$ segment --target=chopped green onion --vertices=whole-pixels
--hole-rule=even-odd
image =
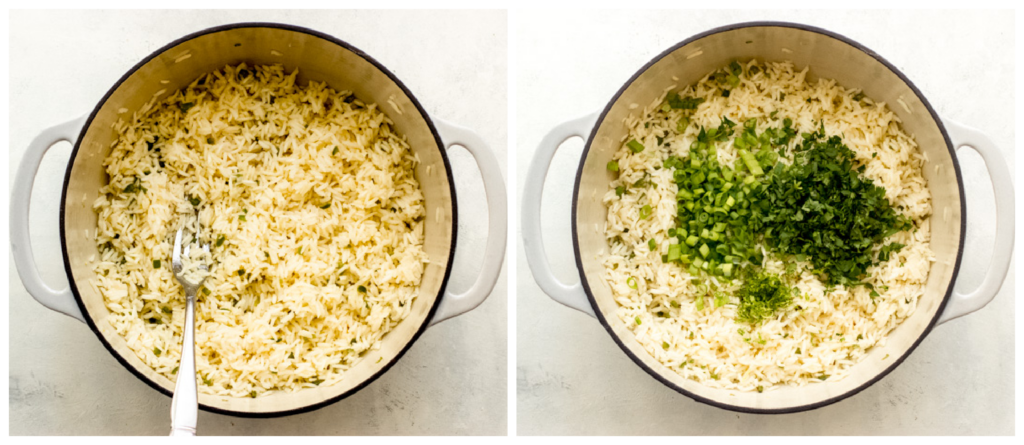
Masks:
[[[670,244],[667,254],[667,261],[672,262],[670,261],[675,261],[679,259],[681,255],[681,248],[679,244]]]
[[[652,210],[650,206],[650,205],[645,204],[640,210],[639,215],[640,219],[647,219],[651,214]]]
[[[761,167],[758,162],[754,156],[751,152],[744,150],[740,150],[739,154],[745,165],[754,176],[759,176],[764,173]]]
[[[154,269],[158,269],[161,268],[161,261],[159,260],[155,260],[154,259],[153,264]]]
[[[627,143],[627,146],[635,153],[639,153],[643,151],[645,147],[641,143],[634,139]]]
[[[159,348],[155,348],[154,347],[153,352],[157,357],[161,356],[162,352]]]
[[[220,247],[224,243],[226,239],[225,235],[221,234],[219,234],[215,244],[216,247]]]
[[[639,316],[636,316],[635,319],[635,321],[637,325],[642,325],[641,320]]]
[[[357,289],[358,289],[358,291],[362,293],[366,293],[367,292],[367,288],[365,286],[361,285],[359,285]]]
[[[609,161],[607,165],[607,170],[612,171],[610,172],[615,172],[619,171],[619,165],[617,161]]]
[[[654,239],[650,239],[648,242],[648,244],[650,251],[654,252],[657,248],[657,244],[655,240]]]
[[[728,298],[726,294],[722,292],[718,292],[715,296],[715,300],[714,304],[716,308],[724,306],[726,303]]]
[[[322,208],[320,209],[329,209],[327,208],[331,207],[331,202],[329,202],[324,204],[318,207]]]
[[[627,280],[627,285],[632,289],[638,289],[638,286],[637,281],[635,277],[629,277]]]
[[[688,118],[684,117],[677,122],[676,130],[680,133],[683,133],[688,126],[690,122]]]

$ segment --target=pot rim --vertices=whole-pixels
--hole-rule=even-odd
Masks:
[[[440,136],[429,115],[410,90],[394,74],[378,61],[363,51],[342,40],[325,33],[300,26],[269,22],[240,22],[211,27],[185,35],[161,47],[142,59],[117,80],[98,102],[87,118],[76,140],[66,168],[61,198],[59,219],[60,239],[65,271],[69,282],[69,286],[89,328],[94,332],[104,346],[119,363],[136,377],[165,396],[172,397],[173,393],[150,379],[135,368],[113,348],[94,323],[80,295],[72,270],[67,248],[65,210],[68,189],[75,160],[79,152],[81,142],[96,115],[110,97],[123,83],[151,60],[180,44],[209,34],[243,28],[272,28],[307,34],[326,40],[353,53],[371,64],[389,78],[405,93],[424,119],[439,149],[449,187],[452,208],[450,253],[438,293],[423,322],[410,339],[391,360],[375,373],[348,390],[332,398],[298,408],[279,411],[251,412],[227,410],[199,403],[199,408],[210,412],[248,418],[271,418],[310,412],[335,403],[363,389],[389,370],[409,349],[428,327],[440,304],[447,286],[454,260],[458,225],[458,214],[456,194],[451,166]]]
[[[612,97],[601,111],[587,139],[581,155],[573,192],[571,216],[572,239],[576,264],[583,288],[598,320],[615,342],[635,364],[663,384],[696,401],[731,411],[758,414],[781,414],[807,411],[832,404],[856,394],[877,382],[890,373],[908,357],[931,331],[941,316],[952,292],[960,267],[965,239],[967,214],[962,175],[956,154],[942,121],[920,90],[895,66],[878,54],[861,44],[840,34],[820,28],[799,23],[775,21],[751,21],[732,24],[714,28],[694,35],[670,47],[653,58],[632,75]],[[618,337],[600,309],[594,296],[584,270],[579,241],[577,221],[578,200],[584,165],[594,137],[612,107],[625,91],[637,78],[662,59],[677,50],[693,42],[715,34],[739,29],[756,27],[782,27],[817,33],[846,43],[878,61],[904,82],[921,101],[940,131],[952,160],[959,192],[961,220],[960,225],[960,237],[951,277],[944,296],[936,312],[922,333],[901,356],[875,376],[856,388],[841,394],[818,402],[784,408],[764,409],[734,405],[697,395],[672,382],[647,365]]]

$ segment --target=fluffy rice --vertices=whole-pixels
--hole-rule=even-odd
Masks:
[[[743,65],[746,73],[755,63],[761,72],[741,77],[741,84],[724,97],[710,75],[681,90],[682,95],[705,98],[691,117],[691,124],[681,136],[674,130],[682,110],[662,111],[665,93],[640,112],[624,119],[628,132],[614,157],[619,163],[619,178],[612,182],[603,199],[608,209],[605,231],[611,253],[603,257],[606,272],[602,277],[609,286],[618,305],[617,316],[630,328],[646,351],[681,375],[711,387],[745,390],[769,390],[780,385],[803,385],[840,379],[875,346],[884,345],[888,334],[914,312],[934,257],[929,247],[931,196],[921,172],[925,160],[914,139],[902,131],[899,118],[884,105],[867,98],[853,99],[860,91],[842,87],[832,80],[806,81],[807,69],[797,71],[791,63],[761,63],[751,61]],[[684,267],[660,261],[673,240],[666,232],[675,225],[677,187],[670,169],[659,168],[669,155],[685,156],[701,127],[717,127],[724,116],[737,123],[756,117],[759,127],[781,127],[782,118],[789,117],[798,133],[792,144],[800,142],[799,132],[814,132],[822,121],[827,135],[840,135],[866,169],[863,174],[886,189],[886,196],[899,212],[912,219],[916,229],[895,234],[889,240],[907,245],[888,261],[868,269],[868,281],[881,295],[872,299],[864,285],[850,289],[839,286],[830,292],[810,271],[800,274],[793,305],[755,328],[735,321],[737,300],[716,309],[712,304],[698,312],[695,303],[695,287]],[[657,186],[645,190],[645,196],[629,193],[617,198],[614,188],[640,180],[646,172]],[[718,161],[731,166],[737,155],[730,142],[718,147]],[[785,270],[784,264],[766,254],[765,270],[778,274]],[[624,144],[634,138],[647,148],[635,154]],[[640,220],[639,209],[646,203],[654,210],[649,218]],[[626,281],[635,276],[638,289],[632,289]],[[652,237],[658,244],[653,253],[647,245]],[[657,136],[665,136],[663,147],[658,145]],[[669,306],[672,299],[680,303],[679,309]],[[670,314],[666,319],[656,315],[659,311]],[[664,93],[676,90],[673,84]],[[610,242],[619,237],[623,243]]]
[[[210,245],[212,264],[196,307],[196,362],[200,392],[244,398],[335,383],[369,350],[378,349],[382,338],[409,314],[427,259],[423,249],[424,202],[414,171],[416,161],[405,139],[394,132],[390,119],[373,104],[365,104],[347,91],[335,91],[322,83],[296,84],[297,71],[288,74],[281,65],[252,67],[240,64],[205,75],[168,97],[155,97],[130,118],[114,125],[118,136],[104,165],[110,180],[93,206],[100,219],[95,239],[101,250],[93,283],[103,295],[111,324],[144,363],[173,380],[177,376],[184,316],[185,294],[170,269],[175,230],[194,223],[197,209],[202,243]]]

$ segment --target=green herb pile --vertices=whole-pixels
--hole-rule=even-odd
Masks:
[[[673,168],[674,179],[678,187],[677,228],[669,230],[669,235],[678,238],[679,244],[671,244],[662,261],[682,263],[693,276],[702,271],[714,275],[731,278],[743,264],[761,264],[760,236],[751,226],[751,217],[761,213],[756,197],[766,186],[764,179],[766,168],[770,171],[795,133],[790,120],[786,119],[781,128],[768,128],[760,134],[756,134],[756,121],[752,119],[744,123],[741,134],[734,139],[733,144],[737,149],[740,160],[731,167],[723,165],[718,161],[716,144],[726,142],[735,134],[736,124],[724,117],[720,126],[709,130],[701,129],[686,158],[670,156],[664,163],[664,168]]]
[[[776,124],[759,131],[757,119],[746,120],[738,130],[737,124],[724,116],[718,128],[701,128],[687,155],[682,158],[671,156],[664,162],[664,168],[672,168],[678,191],[677,225],[668,234],[678,239],[678,244],[670,244],[662,262],[678,262],[694,276],[702,273],[729,278],[735,277],[740,269],[763,262],[761,246],[772,254],[788,261],[810,261],[815,274],[828,285],[861,285],[867,269],[905,247],[898,243],[883,244],[886,238],[898,232],[912,228],[912,222],[895,210],[885,197],[885,190],[862,175],[865,167],[858,164],[853,153],[838,136],[826,137],[823,126],[813,133],[802,133],[800,142],[790,149],[797,133],[790,118],[777,119],[774,111],[769,120]],[[735,62],[711,76],[722,88],[735,87],[744,73],[741,65]],[[681,96],[672,93],[661,108],[691,110],[702,104],[702,99]],[[731,166],[718,162],[716,145],[731,140],[739,159]],[[681,134],[690,123],[687,113],[676,126]],[[791,163],[780,161],[792,155]]]
[[[787,260],[811,261],[816,275],[829,285],[858,285],[869,267],[883,261],[903,247],[900,243],[885,244],[873,255],[876,246],[895,233],[912,228],[912,221],[896,212],[885,196],[885,190],[862,176],[864,165],[857,166],[854,155],[838,136],[826,137],[822,128],[813,133],[802,133],[802,140],[792,151],[792,163],[779,162],[795,134],[790,118],[784,119],[782,127],[766,129],[758,134],[756,119],[744,122],[742,133],[732,141],[740,158],[730,167],[717,162],[716,143],[726,142],[735,132],[735,123],[724,117],[719,127],[700,131],[686,158],[669,157],[663,166],[674,169],[678,204],[677,227],[668,234],[679,239],[679,244],[671,245],[663,261],[679,262],[694,275],[702,272],[728,278],[734,277],[738,268],[762,263],[760,246]]]
[[[826,137],[822,124],[817,131],[798,135],[791,119],[771,114],[758,132],[758,119],[750,119],[740,125],[724,116],[717,128],[700,128],[685,157],[669,156],[662,166],[673,170],[673,178],[678,188],[676,226],[667,233],[679,243],[669,243],[661,261],[681,264],[692,276],[708,275],[731,280],[743,277],[738,292],[737,321],[757,324],[790,305],[794,291],[783,282],[794,278],[795,262],[810,262],[813,273],[829,286],[842,285],[849,287],[862,285],[868,268],[885,260],[905,246],[898,243],[884,243],[890,235],[913,228],[912,220],[898,213],[885,197],[885,190],[862,175],[865,170],[839,136]],[[691,124],[691,116],[705,99],[670,93],[661,111],[683,110],[674,128],[683,134]],[[735,61],[709,78],[726,98],[745,74],[755,74],[761,68],[752,65],[747,72]],[[762,272],[763,252],[790,263],[782,278]],[[718,147],[731,142],[738,155],[732,166],[718,162]],[[645,147],[633,139],[626,144],[633,153],[641,153]],[[642,220],[652,213],[647,204],[639,211]],[[646,175],[631,187],[644,187],[649,182]],[[617,161],[608,163],[608,171],[619,171]],[[628,190],[625,184],[615,188],[619,197]],[[704,297],[695,299],[699,311],[704,308]],[[715,300],[715,307],[725,303],[720,294]],[[653,238],[648,244],[653,252],[658,248]],[[669,134],[657,137],[659,147]]]
[[[739,300],[737,311],[737,321],[753,324],[757,324],[771,317],[778,310],[788,307],[792,300],[792,290],[783,284],[779,277],[763,273],[749,275],[737,293]]]
[[[814,273],[830,285],[858,286],[868,267],[889,259],[891,252],[897,252],[904,246],[896,242],[880,247],[877,257],[872,254],[873,248],[895,233],[912,228],[910,219],[897,213],[885,196],[885,189],[861,176],[865,166],[856,166],[854,153],[836,136],[826,138],[821,127],[817,132],[803,135],[803,142],[796,148],[792,165],[774,169],[766,184],[755,196],[756,202],[750,219],[751,229],[762,233],[766,247],[780,255],[791,255],[800,261],[807,257],[815,267]]]

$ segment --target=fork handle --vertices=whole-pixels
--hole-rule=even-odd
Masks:
[[[183,435],[195,436],[196,432],[198,402],[196,376],[194,344],[194,330],[195,318],[194,309],[195,295],[187,295],[185,322],[182,339],[181,357],[172,401],[171,412],[172,427],[170,435],[174,436]]]

